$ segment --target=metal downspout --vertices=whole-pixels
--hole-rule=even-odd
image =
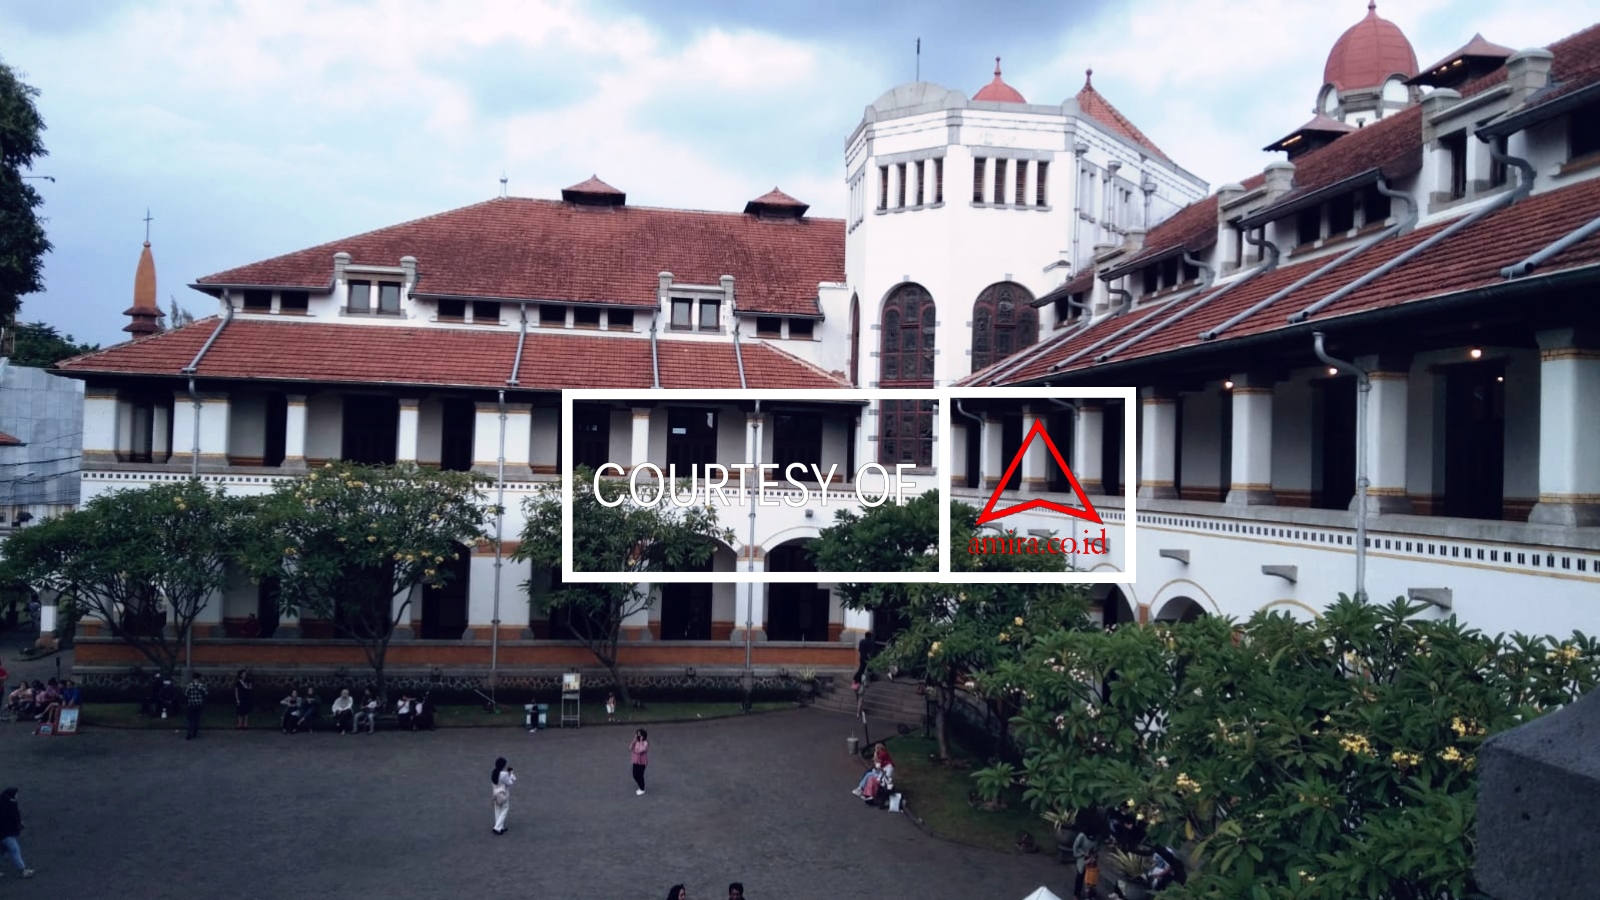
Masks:
[[[1241,322],[1255,315],[1310,283],[1336,269],[1382,241],[1401,233],[1403,225],[1397,224],[1385,229],[1373,237],[1318,267],[1313,271],[1217,326],[1198,334],[1200,341],[1210,341]]]
[[[982,448],[984,420],[980,417],[965,410],[961,399],[957,398],[954,402],[954,411],[963,416],[979,424],[980,445],[978,483],[981,491],[983,482],[982,464],[983,458]]]
[[[753,684],[752,651],[753,607],[756,584],[753,579],[747,584],[747,595],[745,631],[745,698],[747,709]],[[755,414],[748,423],[750,438],[750,463],[754,474],[758,479],[762,476],[757,466],[761,450],[760,399],[755,401]],[[747,563],[747,572],[754,574],[754,551],[756,544],[756,503],[754,497],[746,497],[749,504],[748,523],[748,539],[746,547]]]
[[[651,357],[654,389],[660,389],[661,387],[657,336],[658,332],[657,324],[660,310],[659,306],[652,314],[652,321],[650,331]]]
[[[233,320],[234,308],[232,302],[228,301],[225,305],[224,316],[188,366],[181,370],[181,374],[188,376],[188,393],[194,408],[192,446],[191,477],[197,478],[199,473],[201,402],[196,391],[195,376],[203,359],[226,327]]]
[[[1072,228],[1072,270],[1075,276],[1080,270],[1080,232],[1083,215],[1083,193],[1081,189],[1084,179],[1084,157],[1089,148],[1086,144],[1074,143],[1074,154],[1076,162],[1076,182],[1073,187],[1074,201],[1074,212]]]
[[[741,389],[748,389],[746,374],[743,364],[740,340],[740,330],[742,323],[735,319],[732,335],[734,352],[738,371]]]
[[[1520,262],[1504,268],[1499,272],[1502,277],[1509,280],[1526,276],[1534,269],[1575,245],[1600,232],[1600,218],[1596,218],[1561,238]]]
[[[496,483],[497,490],[496,509],[496,522],[491,647],[491,665],[489,681],[490,695],[493,704],[498,677],[498,635],[500,624],[503,556],[505,485],[505,449],[508,418],[505,397],[506,392],[503,387],[498,392],[499,432]]]
[[[520,328],[517,347],[512,372],[506,383],[513,386],[519,385],[520,367],[523,359],[527,330],[527,316],[526,311],[527,303],[520,303]]]
[[[1358,382],[1356,477],[1356,599],[1360,602],[1366,601],[1365,574],[1367,550],[1366,534],[1369,480],[1367,470],[1367,447],[1366,434],[1371,384],[1367,373],[1351,363],[1335,359],[1326,353],[1324,347],[1325,334],[1319,331],[1313,333],[1315,354],[1323,363],[1343,373],[1354,375]]]
[[[1056,372],[1075,361],[1130,332],[1145,320],[1143,319],[1128,324],[1108,335],[1052,365],[1049,371]],[[1166,301],[1150,315],[1157,316],[1171,307],[1192,297],[1199,289],[1194,289],[1183,293]],[[1123,304],[1103,321],[1122,315],[1132,305],[1130,292],[1122,289],[1110,289],[1112,294],[1121,294],[1125,297]]]
[[[1268,264],[1255,268],[1239,278],[1225,285],[1194,304],[1155,324],[1095,358],[1095,363],[1101,363],[1154,334],[1203,308],[1237,288],[1270,270]]]
[[[1303,309],[1288,316],[1287,321],[1292,324],[1303,322],[1319,311],[1343,299],[1358,290],[1400,267],[1432,247],[1474,224],[1478,221],[1520,199],[1532,185],[1532,181],[1524,181],[1514,191],[1498,196],[1494,200],[1465,216],[1330,294]]]
[[[1244,236],[1244,241],[1252,246],[1262,249],[1270,258],[1265,260],[1262,270],[1269,271],[1276,269],[1279,263],[1281,251],[1274,242],[1266,240],[1264,227],[1259,229],[1246,229]]]

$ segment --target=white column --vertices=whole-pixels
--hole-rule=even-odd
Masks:
[[[198,410],[195,401],[186,390],[174,392],[173,441],[173,457],[188,463],[198,448],[200,467],[218,468],[227,466],[227,444],[229,425],[229,405],[226,395],[198,394]],[[198,434],[196,427],[197,416],[199,421]]]
[[[1161,388],[1146,388],[1141,391],[1142,434],[1139,497],[1153,499],[1171,499],[1177,497],[1176,480],[1177,439],[1176,424],[1176,392]]]
[[[841,641],[853,646],[872,628],[872,611],[846,608],[843,612],[843,628],[841,634]]]
[[[1085,493],[1097,495],[1104,493],[1104,462],[1103,458],[1104,410],[1101,401],[1081,401],[1078,407],[1075,426],[1072,466],[1073,471]]]
[[[660,606],[661,599],[658,594],[652,603],[647,606],[642,605],[631,614],[623,618],[620,624],[621,639],[625,641],[646,641],[652,639],[650,628],[652,610]],[[655,588],[647,584],[637,585],[636,590],[647,593]]]
[[[1273,396],[1271,379],[1237,373],[1232,379],[1233,408],[1231,454],[1231,484],[1225,502],[1242,505],[1269,505],[1275,502],[1272,490],[1272,412]]]
[[[980,471],[982,476],[981,487],[983,491],[991,491],[1000,484],[1009,460],[1003,458],[1003,422],[998,418],[991,418],[988,414],[984,414],[981,436]]]
[[[414,462],[418,460],[420,421],[420,399],[415,397],[402,397],[399,401],[399,416],[398,421],[396,458],[398,462]]]
[[[306,450],[308,415],[308,401],[305,395],[291,395],[286,396],[285,457],[282,468],[289,469],[306,469]]]
[[[526,481],[532,478],[531,458],[532,442],[532,403],[505,403],[506,418],[505,427],[505,476],[507,480]]]
[[[653,410],[649,408],[633,408],[632,415],[631,454],[628,467],[630,471],[639,465],[649,461],[649,448],[650,424]]]
[[[115,462],[118,445],[118,401],[115,389],[86,388],[84,392],[83,415],[83,464],[88,465],[96,463],[110,464]]]
[[[509,403],[505,403],[504,439],[504,473],[507,481],[528,481],[532,476],[530,461],[532,416],[531,403]],[[496,475],[499,470],[502,435],[501,409],[498,401],[479,401],[476,405],[474,437],[474,470],[489,475]]]
[[[1367,402],[1367,413],[1365,458],[1369,485],[1367,491],[1367,508],[1370,513],[1412,513],[1407,493],[1409,358],[1374,356],[1356,359],[1356,365],[1369,374],[1370,390]],[[1350,508],[1355,509],[1354,497]]]
[[[1536,336],[1541,350],[1539,434],[1539,500],[1528,517],[1532,523],[1577,527],[1600,525],[1600,336],[1573,328],[1541,332]]]
[[[766,610],[766,591],[768,584],[737,584],[735,598],[735,619],[731,637],[732,642],[742,644],[745,639],[746,622],[750,622],[750,636],[752,641],[765,641],[767,637],[765,632]],[[745,571],[751,563],[747,556],[741,555],[737,562],[740,571]],[[754,561],[754,572],[764,572],[764,560],[758,559]]]
[[[1043,492],[1048,490],[1050,465],[1053,465],[1049,449],[1042,437],[1036,437],[1027,447],[1022,466],[1022,490],[1028,492]],[[1036,424],[1046,420],[1046,415],[1032,406],[1024,410],[1022,421],[1022,438],[1025,442]],[[1057,436],[1051,436],[1053,441]]]
[[[419,618],[423,587],[417,586],[406,592],[397,595],[392,599],[391,618],[400,617],[392,634],[392,640],[410,640],[416,635],[412,627],[412,621]],[[401,608],[409,598],[411,604],[402,612]]]

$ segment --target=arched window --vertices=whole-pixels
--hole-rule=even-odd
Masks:
[[[936,327],[936,310],[934,302],[925,289],[916,284],[903,284],[892,292],[884,306],[881,327],[879,387],[930,388],[934,386]],[[882,401],[879,428],[879,462],[884,465],[907,464],[919,467],[931,467],[933,463],[934,412],[929,401]]]
[[[1012,282],[1001,282],[986,288],[975,301],[972,322],[972,371],[976,372],[1037,342],[1039,334],[1039,312],[1031,305],[1034,298],[1026,288]]]

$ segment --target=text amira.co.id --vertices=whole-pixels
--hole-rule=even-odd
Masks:
[[[593,488],[598,502],[607,507],[619,506],[624,502],[622,496],[608,502],[599,486],[609,471],[617,477],[627,474],[630,497],[637,506],[652,507],[668,499],[674,506],[687,507],[709,503],[714,494],[722,505],[745,506],[752,493],[757,496],[756,506],[787,505],[796,508],[806,506],[813,487],[820,487],[821,505],[826,506],[830,495],[829,486],[838,481],[838,464],[830,466],[825,476],[819,466],[792,462],[785,468],[776,463],[690,466],[687,492],[677,487],[679,481],[676,465],[668,465],[665,472],[657,465],[643,462],[628,473],[619,463],[605,463],[595,471]],[[858,469],[853,485],[855,501],[867,508],[879,507],[892,498],[898,506],[905,501],[906,493],[917,486],[903,477],[905,470],[915,467],[908,464],[895,464],[892,479],[888,468],[876,463],[868,463]],[[783,468],[786,484],[768,480],[767,473]],[[868,475],[882,482],[881,492],[868,490]],[[761,474],[753,492],[747,481],[757,469]],[[780,497],[768,494],[769,489],[800,492]],[[650,475],[647,492],[640,493],[640,479]],[[801,481],[796,474],[814,476],[811,485]],[[732,502],[725,493],[728,489],[737,490]],[[730,483],[730,473],[738,474],[736,486]],[[664,483],[675,487],[667,490],[655,489]]]
[[[1075,537],[1057,537],[1017,536],[1013,534],[997,537],[971,537],[968,552],[974,555],[986,554],[1003,555],[1072,555],[1080,553],[1092,555],[1105,555],[1109,553],[1105,528],[1101,528],[1098,537],[1093,537],[1091,532],[1087,531],[1081,540]]]

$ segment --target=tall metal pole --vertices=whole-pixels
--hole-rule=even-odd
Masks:
[[[493,704],[497,685],[498,637],[500,622],[501,583],[503,560],[503,537],[505,490],[505,450],[507,419],[505,403],[505,390],[498,391],[499,427],[499,445],[497,461],[497,479],[496,522],[491,647],[491,668],[489,682],[491,702]]]
[[[1366,440],[1368,405],[1371,384],[1367,373],[1352,363],[1333,358],[1325,352],[1325,333],[1314,331],[1314,352],[1321,361],[1337,371],[1352,375],[1357,378],[1358,400],[1356,431],[1356,484],[1355,515],[1356,599],[1361,602],[1366,601],[1365,578],[1367,551],[1367,496],[1369,483]]]

